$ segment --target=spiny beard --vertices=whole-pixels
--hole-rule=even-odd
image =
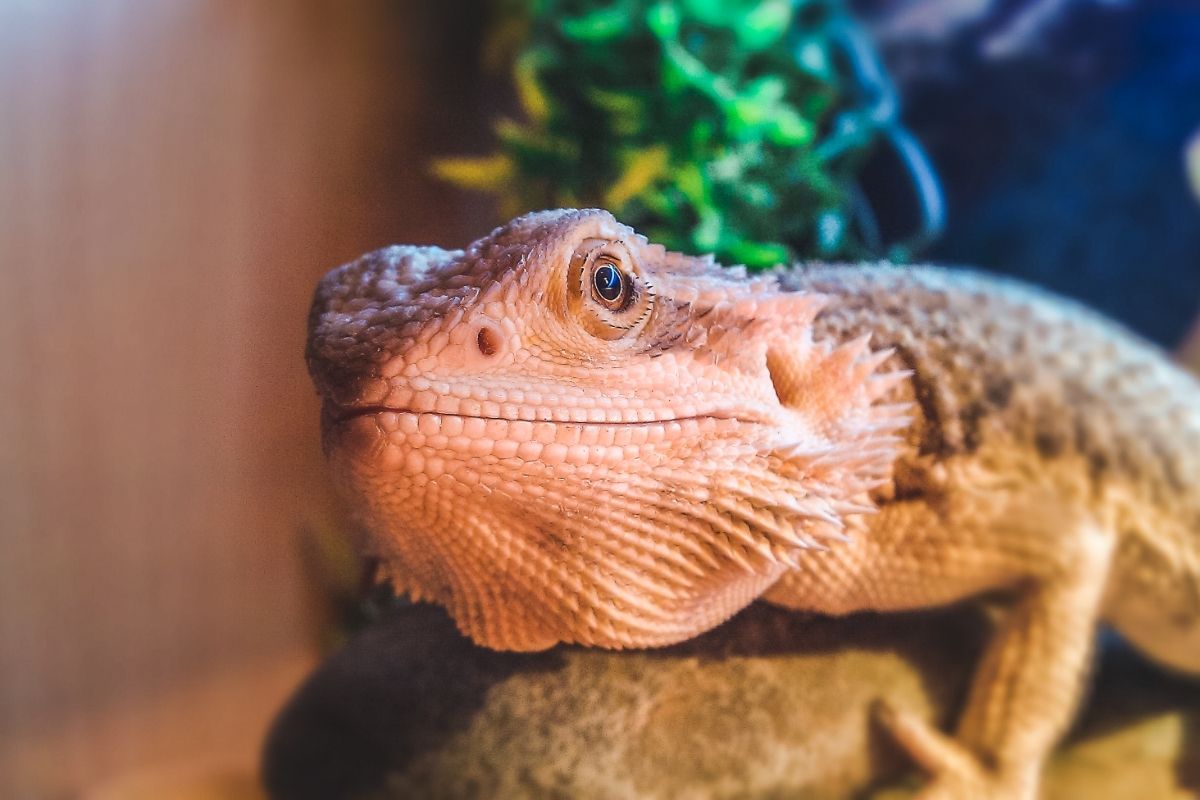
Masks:
[[[535,482],[527,472],[520,477],[531,487],[514,496],[500,490],[461,498],[456,529],[433,534],[431,521],[413,526],[428,533],[406,534],[402,552],[420,547],[422,555],[404,554],[387,570],[401,587],[446,605],[464,632],[483,645],[499,649],[537,649],[562,641],[616,648],[666,645],[694,636],[726,619],[769,587],[785,570],[802,568],[801,551],[844,539],[844,513],[856,502],[835,492],[836,483],[807,482],[793,460],[781,458],[767,442],[727,442],[719,458],[704,458],[704,442],[692,441],[685,450],[698,456],[675,461],[673,466],[641,464],[621,465],[589,479],[573,479],[558,472]]]

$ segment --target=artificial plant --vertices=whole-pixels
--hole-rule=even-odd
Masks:
[[[602,206],[660,243],[687,253],[714,252],[721,261],[764,267],[802,257],[862,256],[870,249],[852,220],[855,202],[854,177],[882,124],[878,98],[864,95],[864,70],[854,68],[863,39],[854,39],[840,0],[532,0],[505,4],[503,31],[521,30],[511,68],[524,119],[498,121],[499,150],[490,157],[446,159],[436,165],[441,176],[497,194],[506,215],[552,206]]]

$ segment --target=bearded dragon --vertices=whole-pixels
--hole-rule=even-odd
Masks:
[[[752,275],[654,245],[601,210],[557,210],[524,215],[461,250],[404,246],[382,249],[331,272],[319,283],[311,313],[307,360],[322,401],[323,442],[334,476],[368,531],[366,547],[398,590],[445,606],[463,633],[489,649],[532,651],[566,642],[608,648],[656,647],[687,639],[713,627],[755,600],[826,614],[925,608],[989,593],[1010,602],[980,663],[955,733],[943,733],[914,714],[882,703],[879,716],[930,778],[921,798],[1035,798],[1043,761],[1072,718],[1087,672],[1097,622],[1109,623],[1151,658],[1179,671],[1200,672],[1200,385],[1162,353],[1081,306],[999,278],[929,267],[808,265]]]

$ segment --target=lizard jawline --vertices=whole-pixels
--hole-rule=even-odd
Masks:
[[[478,419],[487,421],[526,422],[533,424],[549,423],[556,425],[612,427],[639,427],[661,425],[673,422],[679,423],[710,420],[746,424],[761,424],[767,421],[748,414],[716,412],[675,417],[665,417],[646,420],[567,420],[536,416],[532,419],[520,416],[495,416],[442,412],[434,410],[419,410],[410,408],[373,405],[357,407],[339,407],[327,411],[331,426],[341,425],[361,417],[376,417],[383,414],[388,414],[421,416],[426,415],[441,418]]]

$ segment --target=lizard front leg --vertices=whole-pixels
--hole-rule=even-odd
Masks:
[[[1070,723],[1089,664],[1095,627],[1115,539],[1087,520],[1048,511],[1044,504],[1022,513],[999,513],[987,522],[972,520],[918,503],[898,503],[885,507],[861,538],[844,553],[823,553],[830,558],[811,573],[785,576],[766,598],[782,605],[835,613],[863,610],[892,611],[940,605],[990,589],[1008,587],[1016,598],[980,661],[954,737],[940,731],[915,714],[880,702],[881,719],[897,740],[932,777],[918,797],[922,800],[976,799],[1024,800],[1036,797],[1041,768],[1049,752]]]
[[[923,800],[959,798],[1034,798],[1044,760],[1070,723],[1089,664],[1095,626],[1112,538],[1087,532],[1096,544],[1069,573],[1022,586],[1014,607],[987,648],[977,670],[954,740],[911,713],[882,705],[881,719],[900,743],[933,778],[919,797]]]

